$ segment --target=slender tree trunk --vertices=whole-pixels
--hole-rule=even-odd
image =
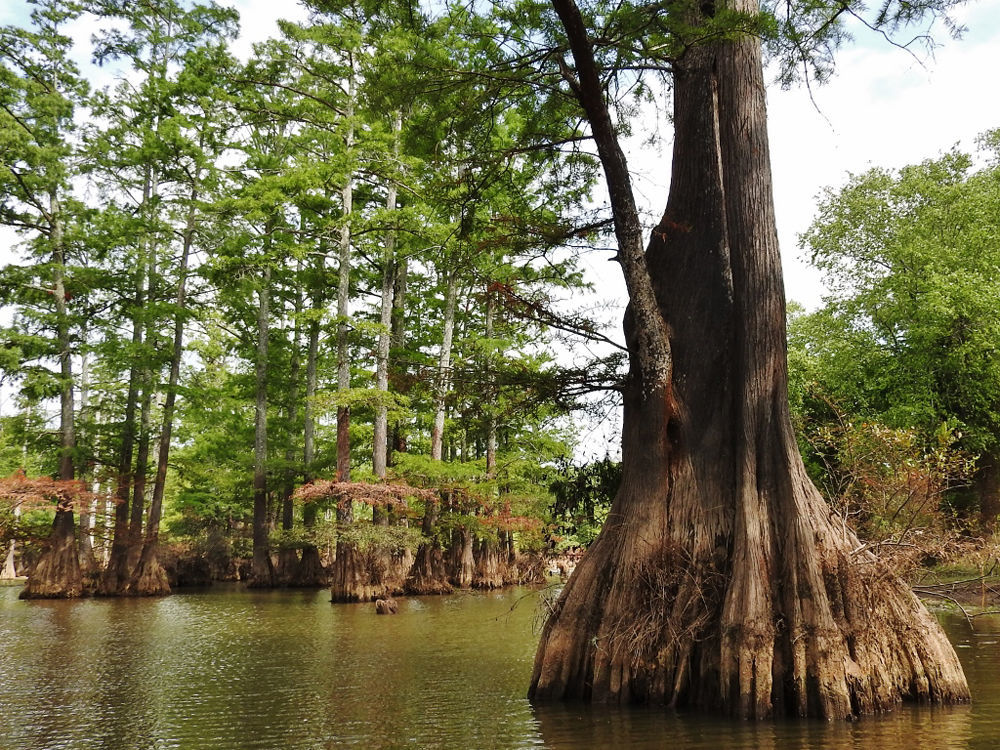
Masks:
[[[151,414],[154,385],[151,369],[147,365],[142,376],[142,393],[139,409],[140,413],[136,455],[136,462],[130,511],[128,539],[127,566],[130,577],[140,557],[143,543],[142,524],[146,509],[146,489],[151,439]],[[146,341],[151,342],[151,326],[147,328]]]
[[[301,341],[300,331],[303,302],[301,287],[295,293],[292,347],[289,368],[289,384],[285,407],[286,421],[290,425],[293,436],[297,431],[299,407],[299,373],[300,367],[299,352]],[[295,453],[291,443],[287,447],[285,456],[287,465],[282,493],[281,518],[283,532],[290,535],[294,527],[294,503],[292,497],[295,488],[296,474],[293,465]],[[285,543],[278,552],[276,580],[283,585],[290,585],[299,567],[299,559],[295,548]],[[301,278],[303,264],[299,260],[296,265],[296,279]]]
[[[194,205],[198,196],[197,186],[193,186],[190,198],[191,206],[188,215],[178,273],[178,284],[175,301],[175,314],[170,369],[163,411],[163,423],[158,447],[157,466],[144,541],[140,557],[129,584],[129,593],[146,596],[158,596],[170,594],[171,590],[166,573],[157,558],[159,531],[169,458],[173,421],[181,361],[183,353],[184,319],[186,311],[186,284],[190,254],[194,239],[196,216]]]
[[[492,292],[488,291],[485,321],[485,336],[489,343],[489,353],[487,361],[487,377],[488,381],[485,410],[487,415],[486,436],[486,470],[487,476],[490,480],[495,476],[497,444],[497,418],[495,378],[494,366],[495,355],[492,343],[494,332],[494,323],[496,304],[495,296]]]
[[[146,490],[151,440],[151,415],[153,395],[155,391],[158,368],[149,358],[154,356],[153,351],[157,322],[154,315],[146,314],[144,339],[149,352],[144,358],[141,371],[141,393],[139,426],[136,455],[136,466],[133,485],[130,512],[127,563],[130,578],[140,557],[143,544],[142,523],[146,508]],[[156,241],[146,240],[147,282],[147,300],[152,304],[157,299],[156,276],[157,270]],[[159,192],[156,174],[151,171],[148,177],[150,184],[147,201],[153,201]],[[152,225],[156,219],[147,210],[147,224]]]
[[[320,325],[317,316],[320,309],[319,296],[314,294],[312,304],[313,316],[310,320],[307,353],[303,435],[303,444],[305,471],[304,479],[307,484],[314,479],[313,465],[315,460],[315,427],[314,402],[317,386],[317,369]],[[302,587],[322,586],[326,584],[326,577],[316,545],[308,542],[303,546],[300,562],[291,585]],[[317,511],[314,503],[307,503],[303,509],[303,520],[307,534],[315,527]]]
[[[760,44],[746,34],[688,49],[674,76],[674,161],[666,212],[654,231],[645,257],[662,321],[670,324],[668,348],[650,352],[635,288],[625,326],[632,361],[623,424],[623,478],[605,527],[571,576],[542,634],[529,693],[535,700],[582,697],[599,703],[652,702],[726,712],[751,719],[783,714],[844,718],[889,709],[902,700],[945,702],[968,699],[968,691],[960,665],[942,630],[905,585],[868,553],[838,524],[805,474],[788,414],[783,290],[773,215]],[[582,89],[594,60],[573,0],[553,0],[570,38]],[[599,140],[600,102],[581,98]],[[757,6],[742,0],[731,9],[753,13]],[[601,152],[609,184],[618,177]],[[665,352],[671,356],[667,370],[655,359]]]
[[[338,258],[337,333],[337,375],[338,389],[343,393],[350,389],[349,312],[351,248],[351,230],[350,223],[353,211],[353,176],[349,176],[341,191],[343,222],[341,229]],[[337,410],[337,481],[350,481],[350,406],[342,403]],[[349,82],[349,103],[346,116],[351,122],[346,139],[346,147],[349,152],[354,147],[354,77],[352,73]]]
[[[17,577],[17,573],[15,564],[16,550],[16,543],[12,537],[7,551],[2,572],[0,572],[0,579],[10,580]],[[21,513],[20,506],[15,506],[14,511],[15,522],[20,517]]]
[[[431,457],[435,460],[443,460],[443,439],[446,410],[446,401],[450,372],[457,294],[457,274],[452,271],[448,273],[445,300],[445,305],[441,344],[440,348],[434,400],[434,420],[431,437]]]
[[[80,513],[78,539],[78,549],[81,573],[86,580],[86,584],[92,588],[94,584],[93,578],[99,573],[99,566],[95,554],[93,544],[93,525],[94,519],[90,504],[80,508]],[[81,355],[80,374],[80,415],[87,415],[89,410],[89,383],[90,377],[89,358],[85,352]],[[89,473],[93,474],[93,461],[88,462]],[[85,330],[81,333],[81,338],[86,344],[87,335]]]
[[[271,271],[269,263],[263,270],[258,289],[256,372],[256,386],[253,493],[254,499],[253,524],[253,555],[247,585],[253,588],[266,588],[274,585],[274,573],[270,555],[267,476],[267,425],[268,345],[270,321]]]
[[[337,314],[338,318],[337,354],[338,358],[338,390],[344,393],[350,388],[349,309],[351,242],[350,218],[353,210],[353,176],[348,179],[342,190],[342,199],[344,222],[341,232],[339,254]],[[333,602],[370,600],[380,593],[372,586],[370,576],[361,554],[355,545],[338,539],[335,559],[331,576],[331,598]],[[343,403],[337,410],[337,481],[350,481],[350,407]],[[337,508],[338,529],[345,529],[355,522],[350,501],[343,501]],[[353,120],[354,110],[355,80],[352,72],[348,83],[349,103],[346,116]],[[349,151],[354,147],[354,127],[352,122],[348,132],[346,146]]]
[[[56,332],[59,350],[60,378],[60,440],[59,479],[71,481],[74,477],[75,430],[71,332],[66,302],[64,236],[59,194],[54,189],[49,195],[49,213],[52,218],[50,239],[53,250],[53,294],[56,311]],[[72,505],[59,503],[56,510],[51,532],[44,549],[20,594],[20,598],[72,598],[81,596],[83,588],[75,535],[74,515]]]
[[[147,244],[141,241],[135,267],[131,346],[131,363],[129,369],[129,381],[122,428],[117,481],[116,485],[113,536],[108,560],[97,591],[99,595],[113,596],[122,593],[129,579],[128,553],[130,529],[129,500],[133,482],[133,462],[136,438],[136,414],[142,370],[139,358],[144,336],[143,313],[146,301]],[[143,206],[150,200],[152,182],[151,173],[147,172],[143,190]]]
[[[374,428],[373,451],[373,469],[376,477],[383,480],[386,476],[388,452],[388,383],[389,357],[392,333],[393,296],[395,277],[395,248],[396,236],[394,230],[388,230],[385,235],[382,261],[382,280],[380,306],[380,326],[376,350],[376,385],[377,401]],[[397,196],[397,187],[394,179],[390,179],[387,187],[386,210],[392,212],[396,210]],[[397,114],[393,123],[394,141],[394,156],[398,161],[400,149],[400,139],[402,124],[401,116]]]
[[[408,262],[406,256],[398,257],[394,267],[393,294],[392,299],[390,369],[396,379],[395,391],[405,393],[401,385],[405,371],[405,366],[400,357],[405,341],[405,301],[408,271]],[[387,465],[393,465],[393,452],[406,452],[406,436],[402,420],[396,420],[393,425],[391,439],[387,447]]]

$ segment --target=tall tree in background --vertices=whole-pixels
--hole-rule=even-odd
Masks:
[[[7,334],[13,351],[17,351],[23,384],[37,396],[59,395],[59,479],[72,480],[75,474],[74,379],[75,328],[80,327],[69,308],[76,292],[83,296],[85,289],[74,290],[70,272],[74,246],[70,234],[81,205],[71,197],[71,182],[75,175],[73,137],[75,108],[84,101],[88,88],[69,56],[72,41],[62,33],[66,24],[80,15],[79,4],[57,0],[43,0],[31,12],[32,29],[0,28],[0,205],[0,223],[17,229],[27,238],[34,265],[6,268],[2,285],[5,301],[18,300],[23,314]],[[22,598],[76,597],[83,591],[76,545],[73,507],[59,504],[47,546],[21,594]],[[57,370],[49,369],[54,360]]]
[[[124,593],[140,556],[150,447],[153,397],[159,386],[160,370],[170,358],[163,356],[164,331],[170,324],[163,314],[166,283],[173,271],[174,224],[185,225],[188,219],[168,215],[175,198],[189,190],[190,176],[182,159],[193,150],[177,100],[177,79],[185,56],[200,47],[234,35],[237,14],[212,4],[187,7],[172,0],[160,3],[101,0],[92,7],[102,18],[127,22],[127,29],[110,28],[94,38],[94,56],[100,62],[123,61],[139,74],[139,82],[124,81],[98,98],[95,113],[106,121],[103,128],[95,128],[89,146],[89,170],[111,204],[109,225],[119,234],[111,239],[118,252],[109,261],[124,285],[115,307],[131,324],[131,341],[123,342],[119,367],[129,372],[120,438],[114,536],[110,559],[98,589],[105,596]],[[116,340],[117,319],[108,328],[107,343]]]
[[[605,527],[570,579],[546,625],[536,657],[530,695],[537,700],[580,697],[599,702],[661,702],[760,718],[783,714],[844,718],[888,709],[902,700],[949,702],[968,699],[963,671],[941,628],[905,584],[878,564],[836,521],[805,473],[789,418],[782,278],[773,213],[760,35],[768,26],[755,0],[686,6],[662,15],[659,5],[626,6],[598,20],[571,0],[551,0],[563,31],[558,60],[564,84],[585,112],[603,164],[630,303],[625,319],[631,366],[625,392],[622,481]],[[606,95],[615,72],[604,65],[628,66],[626,41],[607,46],[609,39],[635,41],[642,55],[632,67],[648,67],[655,48],[674,51],[658,60],[672,75],[675,137],[669,198],[645,252],[626,162]],[[789,6],[799,22],[823,22],[800,40],[835,42],[840,5],[821,11]],[[889,4],[876,22],[888,26],[913,18],[913,6]]]

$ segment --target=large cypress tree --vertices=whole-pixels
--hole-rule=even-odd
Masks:
[[[834,517],[805,473],[789,419],[782,278],[773,211],[760,35],[763,28],[756,0],[671,8],[629,7],[630,18],[662,31],[661,11],[679,13],[668,32],[681,42],[669,63],[673,85],[674,155],[667,207],[645,250],[625,159],[605,97],[608,74],[594,48],[616,37],[607,22],[599,36],[573,0],[551,1],[565,34],[560,60],[564,80],[586,114],[604,166],[630,302],[625,326],[632,363],[624,393],[623,477],[607,523],[566,586],[546,626],[537,654],[530,692],[534,699],[584,698],[598,702],[656,702],[718,710],[753,719],[785,714],[841,718],[889,709],[901,700],[945,702],[967,699],[968,690],[960,664],[938,624],[901,580],[880,565]]]

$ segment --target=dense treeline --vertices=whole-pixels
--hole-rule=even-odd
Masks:
[[[237,12],[214,3],[39,0],[27,26],[1,29],[0,223],[19,231],[21,259],[3,268],[3,374],[19,391],[19,413],[3,418],[3,471],[77,482],[76,501],[60,502],[46,543],[18,558],[33,565],[25,596],[156,594],[170,591],[163,556],[188,580],[238,575],[254,586],[332,584],[336,599],[364,599],[400,591],[444,591],[453,586],[496,586],[538,574],[519,554],[544,545],[554,461],[571,453],[571,432],[560,418],[578,397],[613,380],[615,358],[567,371],[553,360],[554,332],[598,338],[592,323],[557,306],[585,284],[567,247],[597,231],[584,209],[595,171],[573,117],[528,88],[500,104],[495,90],[461,71],[469,59],[498,54],[496,46],[455,36],[453,18],[425,19],[415,4],[323,3],[304,25],[282,23],[280,37],[259,45],[245,62],[228,51],[238,29]],[[95,92],[73,62],[66,28],[83,14],[95,17],[103,30],[91,39],[93,60],[119,70],[117,83]],[[19,510],[52,501],[14,477],[6,482]],[[39,534],[37,513],[18,524],[23,540]],[[174,543],[164,552],[158,535],[164,520]],[[366,488],[398,486],[391,502]]]
[[[927,560],[940,559],[955,540],[990,538],[1000,511],[1000,481],[997,469],[1000,434],[1000,362],[996,355],[1000,332],[999,248],[996,239],[1000,179],[996,131],[982,136],[978,155],[954,151],[897,171],[877,169],[851,177],[843,188],[823,195],[813,225],[801,239],[814,264],[824,272],[830,293],[816,312],[792,311],[789,332],[791,397],[805,457],[813,475],[840,514],[857,526],[870,542],[898,550],[918,550]]]
[[[238,577],[253,586],[330,584],[336,600],[366,599],[396,592],[436,593],[471,585],[491,587],[536,576],[541,546],[585,547],[599,532],[622,474],[609,459],[575,470],[566,416],[583,394],[621,387],[618,358],[560,368],[552,353],[557,335],[609,344],[591,321],[560,308],[559,301],[585,287],[572,249],[610,226],[587,209],[598,163],[581,145],[589,136],[574,105],[513,65],[491,21],[452,9],[431,20],[413,3],[327,2],[240,61],[230,51],[240,20],[235,11],[215,4],[48,0],[34,3],[30,26],[2,28],[0,223],[20,233],[20,259],[2,271],[4,380],[18,391],[18,413],[1,419],[0,464],[9,501],[0,510],[8,573],[31,568],[28,596],[163,594],[175,583]],[[833,293],[815,314],[792,313],[789,330],[792,410],[808,470],[837,512],[873,544],[898,545],[991,530],[1000,509],[996,248],[991,244],[997,197],[996,135],[984,137],[985,167],[959,152],[894,173],[876,169],[825,195],[804,242]],[[116,83],[96,92],[73,62],[66,28],[83,15],[100,20],[89,50],[95,62],[118,70]],[[56,478],[48,492],[36,477]]]

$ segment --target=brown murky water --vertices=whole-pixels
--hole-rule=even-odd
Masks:
[[[851,724],[795,720],[752,724],[677,715],[653,709],[608,710],[581,706],[534,708],[524,698],[537,636],[533,629],[538,595],[528,589],[401,600],[400,615],[379,618],[371,605],[330,605],[326,592],[248,592],[231,586],[155,600],[88,600],[69,602],[19,602],[16,588],[0,588],[0,750],[71,748],[203,748],[207,749],[377,747],[456,748],[686,748],[835,749],[1000,748],[1000,618],[978,618],[973,632],[961,618],[942,615],[969,675],[975,699],[974,705],[947,709],[908,709]]]

